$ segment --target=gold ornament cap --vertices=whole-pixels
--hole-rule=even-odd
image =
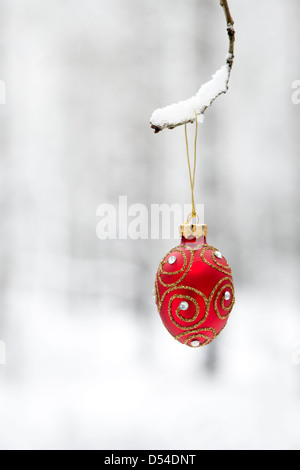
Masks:
[[[183,237],[187,239],[192,239],[196,238],[197,239],[201,237],[207,237],[207,225],[203,224],[183,223],[184,224],[180,225],[179,232],[181,237]]]

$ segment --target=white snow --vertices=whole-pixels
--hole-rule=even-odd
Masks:
[[[161,128],[177,126],[186,122],[194,122],[195,118],[195,111],[200,117],[199,122],[203,122],[203,114],[205,110],[217,96],[227,91],[228,82],[230,74],[230,68],[227,63],[222,67],[213,75],[211,80],[202,85],[197,94],[187,100],[176,103],[163,108],[159,108],[154,111],[150,119],[151,125]]]

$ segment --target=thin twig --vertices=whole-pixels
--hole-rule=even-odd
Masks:
[[[234,22],[231,15],[228,4],[227,0],[220,0],[220,6],[223,7],[227,25],[227,31],[229,39],[229,46],[227,62],[230,66],[232,68],[234,56],[235,33],[234,27]]]
[[[150,121],[151,128],[153,128],[156,134],[166,128],[173,129],[181,125],[195,122],[194,114],[195,112],[199,115],[203,115],[207,108],[222,94],[227,93],[231,70],[233,65],[234,57],[235,31],[233,26],[234,22],[232,18],[227,0],[220,0],[220,5],[223,9],[226,18],[227,30],[229,41],[229,46],[226,61],[226,77],[225,86],[209,98],[209,103],[201,104],[201,100],[198,108],[191,110],[190,116],[185,116],[172,122],[167,116],[169,116],[170,110],[182,105],[183,101],[176,105],[172,105],[165,108],[154,111]],[[206,87],[212,85],[216,75],[223,71],[220,69],[215,75],[211,81],[201,87],[197,95]],[[195,97],[185,102],[187,103]],[[166,118],[164,115],[165,112]]]

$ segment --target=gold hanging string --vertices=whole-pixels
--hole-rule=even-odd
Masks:
[[[185,137],[186,145],[187,157],[189,173],[190,183],[191,189],[191,193],[192,211],[188,218],[187,223],[189,223],[193,218],[197,217],[198,221],[200,219],[199,218],[196,212],[195,206],[194,195],[194,191],[195,179],[196,169],[197,147],[198,125],[197,113],[195,112],[195,130],[194,151],[194,160],[193,173],[192,175],[189,153],[189,149],[187,131],[187,124],[185,124]]]

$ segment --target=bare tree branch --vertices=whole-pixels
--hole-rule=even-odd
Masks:
[[[227,93],[231,70],[233,65],[234,57],[235,31],[233,26],[234,24],[229,8],[227,0],[220,0],[220,5],[223,9],[226,18],[227,30],[229,41],[229,47],[225,65],[213,75],[212,79],[201,87],[196,95],[189,99],[154,111],[150,119],[151,128],[157,133],[166,128],[173,129],[178,126],[188,123],[193,123],[195,120],[195,114],[202,116],[207,108],[222,94]]]
[[[234,56],[235,31],[233,25],[234,27],[234,22],[231,15],[228,4],[228,0],[220,0],[220,6],[223,7],[223,8],[225,15],[227,26],[227,31],[229,39],[229,47],[228,54],[227,63],[230,63],[231,68],[232,67]]]

